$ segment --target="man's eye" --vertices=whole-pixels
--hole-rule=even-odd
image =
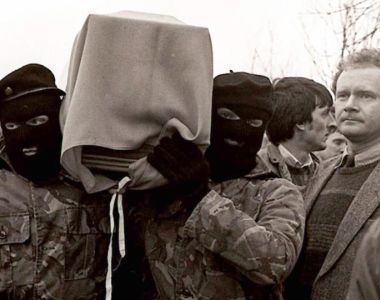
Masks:
[[[342,93],[337,93],[336,98],[336,99],[340,101],[344,101],[348,99],[349,98],[349,94],[348,93],[340,92]]]
[[[368,99],[374,98],[372,94],[368,93],[362,93],[359,95],[361,98]]]
[[[264,122],[260,119],[249,119],[251,120],[247,120],[246,122],[249,126],[254,127],[261,127],[263,123]]]
[[[14,130],[18,128],[19,128],[20,125],[18,123],[8,122],[6,123],[5,124],[5,128],[8,130]]]
[[[26,124],[30,126],[38,126],[46,123],[47,121],[48,123],[49,117],[45,115],[41,115],[36,117],[35,117],[27,121]]]
[[[337,131],[337,126],[334,124],[330,124],[332,125],[328,125],[327,128],[328,134],[331,134]]]
[[[338,146],[345,144],[346,144],[346,141],[344,140],[335,140],[332,142]]]
[[[325,117],[330,116],[330,110],[331,109],[328,108],[324,109],[321,113],[322,116]]]
[[[229,109],[225,108],[220,108],[217,110],[217,114],[221,117],[228,120],[240,120],[240,117],[235,113]]]

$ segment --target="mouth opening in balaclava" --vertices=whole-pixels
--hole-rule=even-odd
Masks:
[[[212,172],[212,179],[215,181],[221,181],[242,176],[248,173],[255,167],[256,161],[256,155],[261,146],[266,125],[270,116],[267,112],[250,108],[251,107],[229,105],[228,107],[224,106],[236,114],[240,119],[230,119],[224,118],[218,114],[217,109],[213,110],[212,121],[211,144],[206,153],[206,157],[211,166]]]

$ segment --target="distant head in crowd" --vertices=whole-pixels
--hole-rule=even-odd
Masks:
[[[269,139],[273,144],[278,145],[290,140],[292,140],[307,152],[317,151],[325,148],[328,135],[328,125],[332,120],[332,116],[330,112],[333,102],[332,96],[326,87],[310,79],[302,77],[284,77],[275,82],[274,87],[274,94],[275,108],[272,120],[268,125],[267,132]]]
[[[349,142],[350,148],[355,154],[380,143],[380,49],[364,49],[349,56],[339,64],[338,69],[333,82],[333,88],[336,94],[335,112],[338,128],[342,134],[346,136]]]
[[[318,157],[322,160],[325,160],[334,157],[343,153],[347,146],[347,140],[344,135],[337,130],[337,126],[334,124],[329,126],[329,133],[328,137],[326,141],[326,148],[323,150],[316,153]]]
[[[60,158],[61,136],[59,121],[59,110],[61,102],[61,97],[65,93],[56,87],[54,75],[50,70],[39,64],[29,64],[9,74],[0,81],[0,121],[4,139],[6,152],[12,166],[18,174],[32,180],[42,180],[57,173],[60,168]]]
[[[272,85],[269,79],[264,76],[240,72],[219,75],[214,79],[212,113],[211,138],[211,143],[206,152],[206,157],[210,164],[211,170],[211,176],[213,180],[220,181],[230,178],[235,178],[244,175],[254,168],[256,160],[256,154],[261,147],[266,126],[271,117],[273,109],[272,90]]]

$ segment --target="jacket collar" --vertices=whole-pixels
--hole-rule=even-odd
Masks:
[[[266,147],[259,151],[258,155],[266,166],[271,172],[275,174],[279,177],[292,181],[291,175],[287,166],[278,148],[278,147],[271,143],[268,143]]]
[[[287,165],[288,165],[295,168],[299,168],[310,167],[314,162],[312,157],[310,153],[308,156],[308,160],[304,163],[301,163],[286,147],[281,144],[278,147],[278,149],[280,153]]]
[[[334,171],[341,162],[342,158],[340,157],[335,157],[322,162],[318,167],[315,174],[312,177],[307,185],[304,195],[306,211],[308,215],[316,199],[324,186],[330,178],[334,172]]]
[[[266,178],[271,177],[275,178],[280,176],[275,172],[265,163],[261,157],[257,155],[256,158],[256,166],[247,174],[243,177],[251,180],[254,179]]]

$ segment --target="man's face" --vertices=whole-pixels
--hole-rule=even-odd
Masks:
[[[347,140],[340,132],[336,131],[331,133],[330,133],[326,141],[326,149],[318,153],[318,154],[321,158],[322,159],[326,159],[342,154],[347,145]]]
[[[312,113],[312,121],[305,124],[305,127],[303,135],[303,139],[305,144],[308,148],[309,153],[310,152],[322,150],[326,148],[326,141],[328,137],[329,132],[328,127],[330,123],[334,122],[331,112],[331,107],[327,106],[319,107],[317,106]]]
[[[376,143],[380,140],[380,68],[374,67],[365,67],[357,69],[350,69],[343,72],[339,77],[337,82],[335,111],[338,129],[351,143],[355,144],[366,145]]]

